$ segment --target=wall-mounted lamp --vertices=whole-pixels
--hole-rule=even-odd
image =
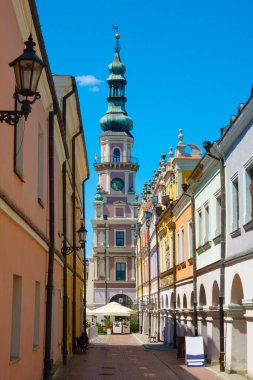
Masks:
[[[31,104],[35,103],[36,100],[40,98],[40,94],[37,91],[38,84],[42,71],[45,66],[43,62],[35,53],[34,46],[36,45],[33,39],[31,33],[29,37],[25,43],[26,47],[21,55],[8,65],[14,68],[15,79],[16,81],[15,91],[13,96],[21,105],[21,110],[19,111],[15,110],[11,111],[0,111],[0,122],[5,122],[11,125],[15,125],[22,116],[24,116],[26,120],[31,110]]]
[[[85,240],[86,242],[87,231],[84,226],[83,223],[80,228],[77,231],[78,236],[79,240],[80,246],[74,247],[69,246],[64,248],[63,246],[61,249],[61,253],[67,255],[69,255],[76,251],[77,251],[81,250],[84,246]]]

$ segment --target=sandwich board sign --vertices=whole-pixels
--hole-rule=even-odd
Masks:
[[[203,337],[204,336],[190,337],[186,336],[185,338],[186,352],[186,361],[187,367],[201,367],[205,366],[204,350]]]

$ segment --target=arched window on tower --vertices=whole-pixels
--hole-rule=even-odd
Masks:
[[[120,162],[120,150],[121,149],[115,148],[113,152],[113,162]]]

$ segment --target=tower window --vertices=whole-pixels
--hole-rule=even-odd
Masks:
[[[113,152],[113,162],[120,162],[120,150],[117,148],[115,148]]]
[[[116,263],[116,281],[121,281],[119,280],[123,281],[126,280],[126,263]]]
[[[124,231],[116,231],[116,246],[124,246]]]

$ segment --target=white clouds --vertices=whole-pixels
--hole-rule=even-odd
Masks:
[[[100,90],[98,86],[93,86],[95,87],[90,87],[89,90],[91,92],[99,92]]]
[[[100,90],[98,86],[102,83],[104,82],[92,75],[82,75],[84,76],[80,76],[76,77],[77,82],[79,86],[84,87],[89,87],[89,91],[94,92],[99,92]]]

